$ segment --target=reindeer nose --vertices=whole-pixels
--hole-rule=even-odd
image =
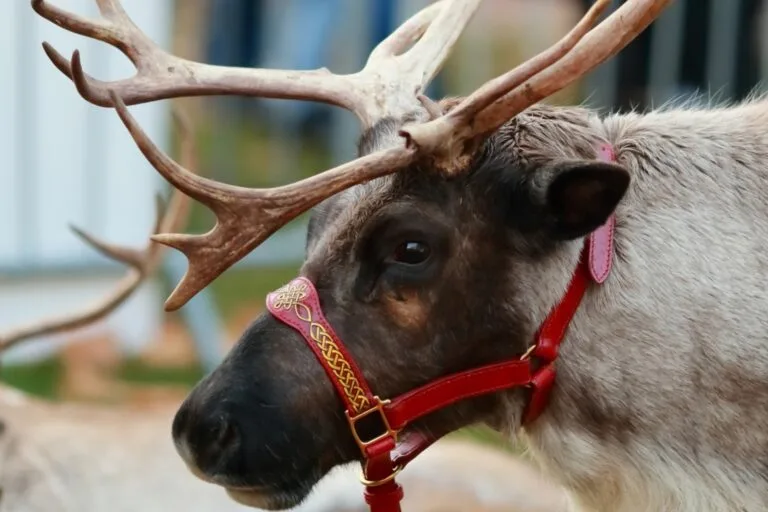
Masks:
[[[199,411],[194,409],[190,402],[185,402],[176,413],[172,425],[172,433],[175,444],[180,455],[188,465],[195,468],[208,475],[213,475],[220,471],[240,445],[241,438],[239,429],[229,414],[222,410]]]

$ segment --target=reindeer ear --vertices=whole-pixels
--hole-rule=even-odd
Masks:
[[[562,161],[540,172],[534,182],[539,181],[536,191],[548,221],[548,229],[553,237],[561,240],[572,239],[584,236],[605,223],[624,195],[630,182],[630,177],[627,170],[616,164],[599,161]]]

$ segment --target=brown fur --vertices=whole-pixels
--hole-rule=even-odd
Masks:
[[[389,293],[384,299],[385,308],[387,309],[388,315],[396,325],[405,329],[420,331],[428,321],[429,313],[426,306],[421,300],[418,293],[414,292],[409,292],[405,294],[399,294]]]

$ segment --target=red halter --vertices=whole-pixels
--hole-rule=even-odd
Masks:
[[[555,377],[554,365],[561,342],[590,282],[603,283],[610,273],[613,255],[613,235],[615,220],[612,215],[605,224],[597,229],[585,240],[580,259],[565,295],[545,319],[531,348],[520,357],[447,376],[394,398],[384,400],[374,394],[342,342],[324,317],[316,289],[311,281],[301,276],[267,296],[267,307],[272,315],[301,334],[315,354],[342,399],[352,434],[364,457],[362,481],[366,488],[365,498],[372,512],[399,512],[404,491],[394,478],[409,462],[437,440],[417,433],[401,432],[411,422],[460,400],[517,387],[530,388],[530,396],[522,422],[529,423],[538,417],[547,405]],[[373,439],[361,439],[356,423],[372,414],[379,414],[386,431]],[[614,160],[611,146],[600,147],[599,159]]]

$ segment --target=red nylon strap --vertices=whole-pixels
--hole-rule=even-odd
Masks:
[[[590,273],[585,260],[587,250],[582,250],[581,257],[564,297],[545,320],[539,330],[532,356],[538,359],[541,365],[535,373],[530,384],[531,393],[527,407],[523,417],[523,424],[527,424],[535,420],[541,413],[548,402],[555,378],[554,362],[558,355],[559,349],[567,329],[575,313],[579,306],[590,281]],[[585,249],[590,247],[588,240]]]
[[[391,458],[391,454],[396,448],[394,438],[386,437],[372,443],[365,448],[364,476],[369,482],[364,481],[365,487],[364,497],[372,512],[400,512],[400,502],[404,495],[402,487],[396,482],[394,478],[403,466],[398,466]]]
[[[531,380],[530,362],[516,359],[485,366],[441,378],[415,390],[405,393],[392,401],[384,408],[393,429],[401,429],[414,420],[461,400],[513,387],[527,385]]]

